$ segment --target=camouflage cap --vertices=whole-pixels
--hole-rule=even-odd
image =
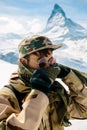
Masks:
[[[36,35],[34,36],[25,38],[19,45],[18,47],[19,53],[19,58],[21,58],[34,52],[48,48],[50,48],[54,50],[59,48],[63,46],[63,44],[56,44],[58,45],[51,44],[53,43],[49,40],[50,39],[44,36],[40,36]]]

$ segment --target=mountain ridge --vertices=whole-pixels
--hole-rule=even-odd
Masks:
[[[67,18],[65,13],[61,7],[57,4],[55,4],[50,16],[48,19],[46,26],[45,32],[46,30],[46,32],[51,31],[53,33],[58,32],[60,34],[59,37],[61,36],[65,38],[65,37],[68,38],[73,39],[71,40],[78,39],[76,40],[81,39],[87,37],[87,30],[79,24],[78,24],[74,22],[69,18]],[[56,26],[56,30],[55,28]],[[60,31],[62,30],[62,32]],[[61,35],[60,33],[61,32]]]

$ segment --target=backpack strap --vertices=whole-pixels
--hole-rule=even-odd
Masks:
[[[22,108],[22,101],[23,99],[26,95],[26,93],[22,93],[16,90],[13,86],[9,84],[10,85],[6,85],[3,87],[6,87],[10,89],[11,91],[12,89],[12,93],[13,91],[18,101],[20,108]]]

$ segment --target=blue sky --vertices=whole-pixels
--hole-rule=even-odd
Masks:
[[[75,19],[85,20],[86,19],[87,21],[87,0],[0,0],[0,14],[7,15],[5,14],[12,15],[17,15],[21,16],[22,15],[33,16],[31,15],[36,16],[42,16],[42,15],[47,17],[50,14],[55,3],[59,4],[64,10],[67,16],[72,18]]]
[[[73,21],[78,23],[82,25],[86,28],[87,28],[87,0],[0,0],[0,24],[3,25],[5,24],[6,20],[5,18],[9,18],[7,20],[8,23],[9,21],[9,26],[13,21],[15,22],[15,24],[19,24],[20,23],[16,23],[17,22],[16,20],[22,19],[21,20],[21,22],[26,22],[24,21],[28,19],[28,23],[29,22],[29,18],[34,20],[33,21],[32,23],[34,24],[34,22],[40,22],[40,20],[45,23],[49,17],[52,11],[53,7],[55,3],[59,4],[59,6],[61,6],[65,13],[67,17],[72,19]],[[3,22],[2,18],[3,16],[5,20]],[[40,23],[40,27],[42,26]],[[39,27],[38,23],[37,26]],[[14,18],[12,19],[10,18]],[[13,19],[15,19],[15,21],[14,20]],[[11,20],[12,20],[13,20],[12,22]],[[18,25],[20,26],[22,25]],[[23,24],[24,26],[24,23]]]

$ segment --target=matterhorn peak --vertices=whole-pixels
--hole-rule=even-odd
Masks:
[[[56,26],[64,26],[65,24],[65,22],[66,18],[65,13],[61,7],[57,4],[55,4],[53,8],[52,12],[47,22],[47,24],[46,29],[49,30]]]
[[[60,13],[65,17],[65,13],[61,7],[57,4],[55,4],[51,15],[50,17],[52,18],[54,15]]]
[[[61,37],[65,39],[65,38],[74,39],[74,40],[77,39],[81,39],[85,37],[87,37],[87,31],[80,25],[76,23],[66,16],[65,13],[61,7],[57,4],[55,4],[51,13],[50,17],[48,19],[46,26],[46,30],[47,32],[51,32],[51,34],[52,34],[56,33],[57,35],[57,37]]]

